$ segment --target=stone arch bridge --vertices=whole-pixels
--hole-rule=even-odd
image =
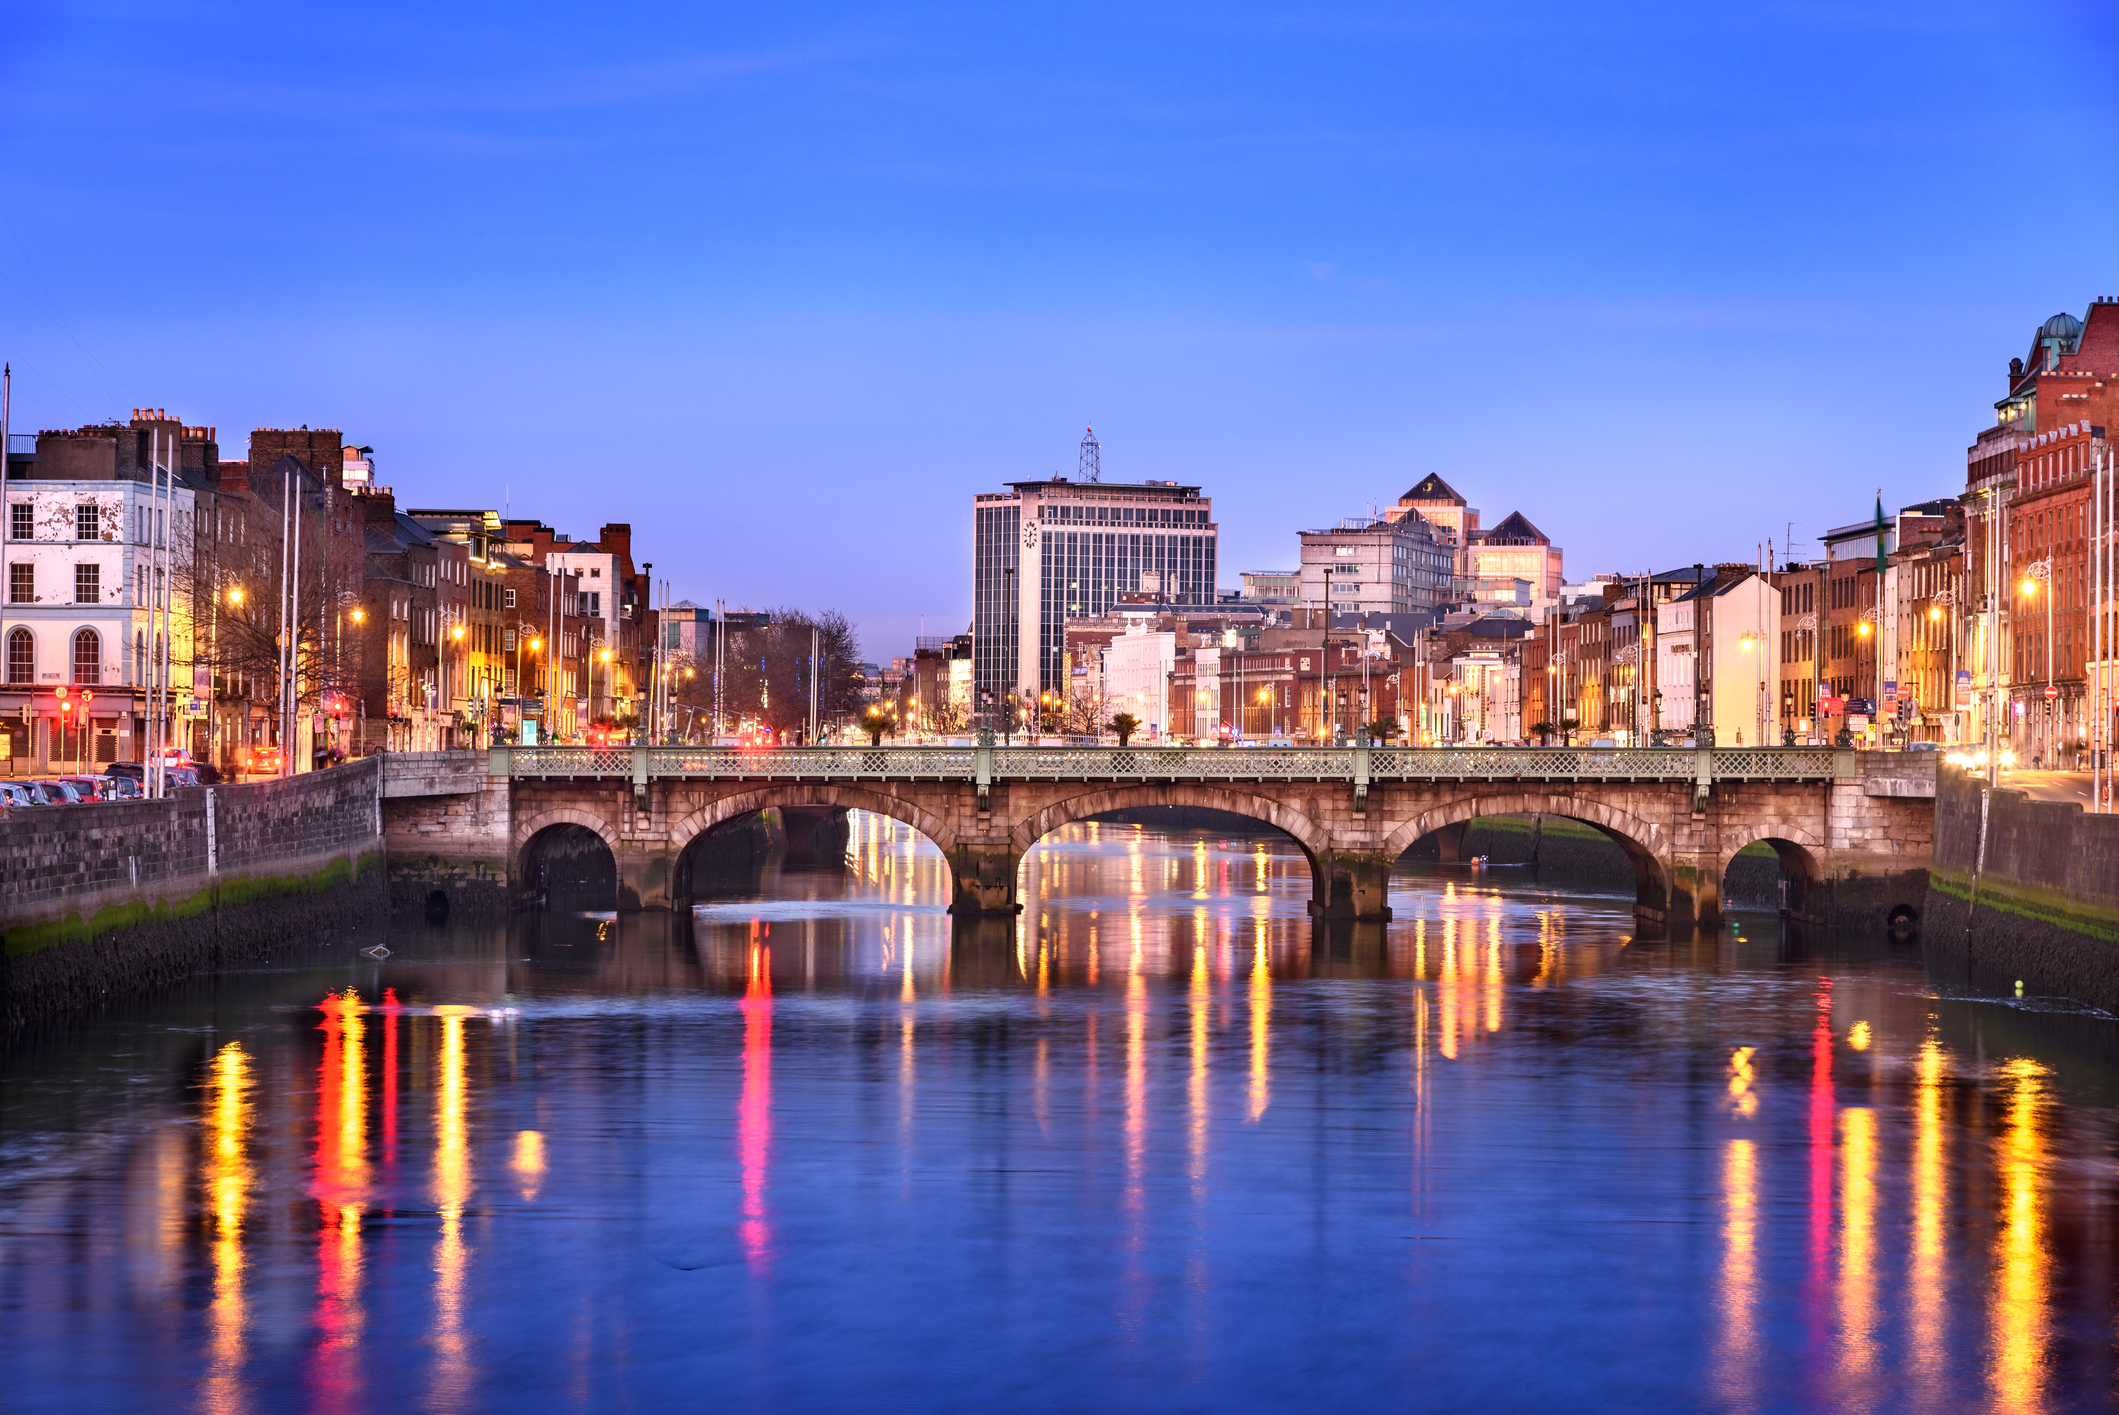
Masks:
[[[1773,843],[1789,883],[1788,912],[1808,920],[1858,922],[1918,914],[1933,841],[1934,755],[1801,749],[916,747],[865,748],[527,748],[392,756],[385,778],[385,824],[393,872],[401,881],[502,891],[510,901],[525,897],[539,845],[558,827],[579,826],[604,839],[616,861],[622,909],[680,907],[688,902],[691,850],[718,826],[765,808],[862,808],[908,823],[938,846],[953,871],[952,911],[963,916],[1014,912],[1020,861],[1042,836],[1075,820],[1129,806],[1196,806],[1247,815],[1286,833],[1309,858],[1314,912],[1325,917],[1387,918],[1386,881],[1396,858],[1426,834],[1459,832],[1476,817],[1534,812],[1577,819],[1613,839],[1633,862],[1638,916],[1683,927],[1719,923],[1721,877],[1736,852],[1761,839]]]

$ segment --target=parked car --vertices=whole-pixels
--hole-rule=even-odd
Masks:
[[[108,779],[100,776],[76,774],[60,778],[64,783],[72,787],[84,801],[107,801],[115,798],[108,784]]]
[[[31,783],[9,780],[0,781],[0,805],[9,809],[34,807],[45,803],[31,788]]]
[[[115,762],[105,767],[104,775],[128,779],[138,784],[144,784],[145,770],[143,764],[131,762]]]
[[[132,777],[112,774],[100,778],[109,794],[104,798],[122,800],[141,799],[144,793],[141,783]]]
[[[170,788],[196,787],[201,785],[198,769],[189,765],[171,765],[166,768],[166,778]]]
[[[44,794],[47,804],[60,805],[77,805],[82,803],[82,798],[77,790],[65,782],[58,780],[42,780],[32,783]]]

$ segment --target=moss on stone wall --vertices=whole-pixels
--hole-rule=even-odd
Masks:
[[[60,923],[10,931],[6,934],[4,1020],[10,1031],[174,982],[191,974],[262,956],[284,946],[380,919],[385,899],[382,851],[371,850],[354,857],[339,857],[310,871],[230,877],[181,900],[106,908],[85,921],[76,915]]]
[[[372,850],[352,858],[338,857],[315,871],[282,875],[228,876],[181,899],[137,900],[101,908],[85,920],[78,912],[62,919],[5,930],[0,936],[7,958],[25,957],[55,947],[111,936],[151,924],[167,924],[288,894],[313,894],[337,888],[383,868],[382,851]]]

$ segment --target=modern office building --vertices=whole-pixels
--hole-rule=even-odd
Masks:
[[[1011,692],[1065,691],[1069,685],[1065,635],[1067,618],[1106,614],[1125,596],[1147,595],[1162,605],[1210,605],[1215,602],[1218,528],[1201,488],[1172,482],[1104,483],[1055,478],[1010,483],[1006,492],[978,494],[974,503],[974,710],[982,712]]]
[[[1403,495],[1394,506],[1384,509],[1384,519],[1395,521],[1416,515],[1434,527],[1441,538],[1450,542],[1456,554],[1455,574],[1459,578],[1469,578],[1474,574],[1469,555],[1469,546],[1479,535],[1481,513],[1440,476],[1430,473]]]
[[[1519,512],[1512,512],[1495,526],[1473,534],[1470,551],[1474,579],[1481,582],[1514,579],[1528,580],[1532,603],[1549,603],[1555,599],[1564,580],[1564,554],[1545,534]]]
[[[1419,514],[1410,512],[1395,519],[1354,518],[1335,528],[1300,532],[1299,600],[1310,605],[1328,604],[1334,613],[1434,614],[1452,600],[1456,547]]]

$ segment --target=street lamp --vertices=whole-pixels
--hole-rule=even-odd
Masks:
[[[456,656],[450,663],[451,672],[445,679],[443,686],[443,712],[453,714],[454,688],[454,678],[456,673],[461,671],[462,641],[465,634],[465,626],[460,622],[453,625],[450,631],[450,639],[456,648]]]
[[[1953,613],[1946,632],[1948,642],[1943,700],[1950,704],[1949,711],[1954,721],[1956,709],[1956,694],[1955,645],[1958,631]],[[1937,592],[1932,599],[1929,611],[1930,621],[1939,622],[1945,618],[1944,609],[1955,609],[1959,601],[1953,588],[1945,587]]]
[[[2026,597],[2037,596],[2043,589],[2047,608],[2047,633],[2040,651],[2046,668],[2046,682],[2043,749],[2036,755],[2058,755],[2052,752],[2054,700],[2057,695],[2054,683],[2053,629],[2054,597],[2050,590],[2055,564],[2050,554],[2026,567],[2021,590]]]
[[[598,658],[605,665],[606,677],[606,693],[607,699],[613,699],[613,715],[615,716],[613,693],[614,693],[614,670],[610,667],[613,657],[612,651],[607,647],[602,647],[598,653]],[[591,705],[593,717],[593,701]]]
[[[1858,640],[1867,640],[1875,634],[1879,616],[1878,607],[1872,606],[1861,611],[1855,623],[1855,632]],[[1872,675],[1871,722],[1881,732],[1881,727],[1877,720],[1881,714],[1881,654],[1878,650]],[[1857,669],[1854,681],[1858,686],[1858,657],[1857,653]]]

